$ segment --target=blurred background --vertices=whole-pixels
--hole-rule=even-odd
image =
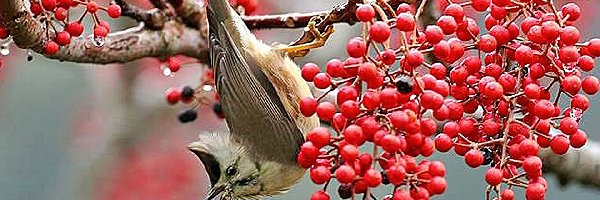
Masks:
[[[13,200],[45,199],[49,200],[106,199],[173,199],[184,200],[203,199],[208,180],[198,159],[186,149],[186,144],[193,141],[201,131],[209,131],[218,127],[221,122],[210,108],[202,108],[198,120],[190,124],[181,124],[176,120],[177,112],[185,107],[171,107],[164,103],[163,92],[170,86],[197,85],[203,69],[197,65],[187,65],[171,79],[161,75],[158,59],[149,58],[121,65],[100,65],[64,63],[35,55],[33,61],[27,62],[25,51],[13,48],[9,57],[0,57],[5,66],[0,71],[0,199]],[[429,159],[446,162],[448,187],[446,194],[434,199],[483,199],[486,184],[483,179],[484,169],[471,169],[466,167],[462,159],[452,154],[438,154]],[[299,64],[307,62],[325,63],[329,59],[344,56],[345,41],[358,34],[356,28],[341,24],[336,26],[336,33],[325,47],[311,52],[307,57],[297,60]],[[309,0],[299,1],[261,0],[260,13],[302,12],[330,9],[344,0]],[[563,188],[550,173],[547,177],[550,186],[546,199],[578,199],[589,200],[600,199],[600,190],[573,183]],[[582,41],[598,35],[600,24],[598,10],[600,6],[596,1],[579,1],[585,17],[576,25],[582,29]],[[582,128],[587,131],[591,140],[597,141],[600,124],[594,122],[600,120],[600,99],[591,96],[592,106],[582,120]],[[256,32],[267,43],[277,42],[286,43],[293,41],[301,33],[297,30],[266,30]],[[303,182],[287,194],[271,199],[306,199],[318,188],[305,178]],[[132,21],[122,20],[112,25],[124,28],[132,25]],[[559,6],[566,2],[559,1]],[[517,199],[524,199],[520,194]]]

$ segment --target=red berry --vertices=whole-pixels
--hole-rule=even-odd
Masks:
[[[70,34],[69,33],[65,31],[60,31],[62,32],[58,32],[55,39],[56,43],[61,46],[65,46],[69,44],[71,40]]]
[[[342,134],[344,135],[344,140],[351,144],[358,146],[362,145],[365,141],[365,140],[362,128],[359,126],[353,124],[347,127],[346,128],[343,132]]]
[[[566,118],[561,119],[559,129],[565,134],[569,135],[573,134],[577,131],[578,127],[578,123],[574,118],[568,117],[564,117]]]
[[[369,187],[375,187],[379,186],[382,182],[382,176],[380,172],[374,169],[368,169],[364,176],[364,180]]]
[[[355,170],[351,167],[347,165],[341,165],[335,172],[336,179],[341,183],[346,183],[344,184],[352,183],[352,181],[354,181],[356,174]]]
[[[542,162],[540,158],[535,155],[533,156],[529,156],[523,160],[522,165],[523,170],[529,175],[541,175],[540,173],[542,169]]]
[[[590,72],[589,71],[593,70],[595,63],[594,58],[593,58],[589,56],[585,55],[578,58],[577,64],[581,70]]]
[[[559,51],[559,59],[564,63],[568,63],[577,62],[580,57],[580,55],[578,49],[574,46],[568,46],[561,48]]]
[[[312,194],[310,200],[330,200],[330,197],[328,193],[323,190],[320,190]]]
[[[328,102],[322,102],[317,106],[316,111],[318,117],[323,120],[328,121],[332,119],[334,114],[335,114],[336,108],[332,103]]]
[[[485,176],[485,181],[490,185],[494,186],[498,185],[502,183],[503,174],[502,170],[501,170],[497,168],[490,168],[486,171]]]
[[[553,152],[560,155],[564,154],[568,151],[570,143],[569,139],[565,136],[563,135],[555,135],[550,142],[550,147]]]
[[[527,186],[525,193],[527,200],[543,200],[545,196],[545,191],[546,189],[542,184],[538,183],[532,183]]]
[[[497,48],[497,43],[496,38],[490,35],[487,34],[482,36],[481,37],[478,44],[478,48],[484,52],[489,53],[493,51]]]
[[[428,187],[428,188],[432,195],[435,195],[444,193],[447,187],[447,182],[444,178],[440,177],[433,177],[430,181]]]
[[[442,29],[438,26],[434,25],[430,25],[428,26],[427,26],[424,33],[425,33],[425,35],[426,41],[430,43],[431,44],[436,44],[440,42],[443,39],[444,35]],[[600,55],[600,50],[599,51],[598,55]],[[599,50],[600,48],[600,46],[599,45]]]
[[[413,15],[409,13],[405,12],[398,14],[397,19],[396,26],[398,29],[398,30],[407,32],[414,31],[415,25],[415,20]]]
[[[581,130],[578,130],[577,132],[569,136],[570,145],[575,148],[580,148],[584,146],[587,142],[587,136],[585,132]]]
[[[510,189],[506,189],[502,191],[500,195],[500,200],[514,200],[514,191]]]
[[[329,143],[331,139],[331,135],[330,131],[326,128],[322,127],[316,127],[307,134],[307,141],[309,141],[313,143],[315,147],[321,148],[329,144]]]
[[[310,179],[316,184],[323,184],[330,180],[331,176],[329,169],[326,168],[328,167],[322,166],[318,166],[310,170]]]
[[[470,149],[465,155],[465,161],[467,165],[473,168],[475,168],[481,166],[484,162],[484,157],[482,153],[478,150],[474,149]]]
[[[313,81],[315,77],[320,71],[320,69],[316,64],[312,63],[307,63],[302,67],[301,72],[301,74],[304,80],[309,81],[309,82]]]
[[[67,10],[61,7],[57,8],[56,9],[54,12],[54,16],[56,20],[63,21],[67,18]]]
[[[369,38],[374,41],[378,43],[382,43],[388,40],[390,36],[391,32],[390,28],[389,27],[386,23],[381,21],[376,22],[370,26],[369,31]]]
[[[581,14],[581,10],[577,4],[573,3],[567,3],[569,4],[565,4],[561,9],[562,14],[566,17],[568,15],[567,21],[575,21],[580,18]]]
[[[9,37],[9,33],[8,29],[1,27],[0,28],[0,39],[5,39]]]
[[[510,34],[508,30],[504,26],[498,25],[494,25],[490,30],[489,34],[496,38],[498,45],[505,44],[510,40]]]
[[[588,76],[584,78],[582,82],[582,88],[585,93],[589,95],[593,95],[597,93],[599,91],[600,87],[600,81],[594,76]]]
[[[559,37],[560,33],[560,25],[554,21],[545,21],[547,22],[543,22],[541,26],[541,32],[546,39],[550,41],[555,40]]]
[[[65,29],[72,37],[76,37],[81,36],[82,33],[84,28],[82,24],[78,22],[72,22],[68,24]]]
[[[173,105],[180,101],[181,97],[181,90],[177,88],[168,88],[165,93],[165,97],[167,102],[172,105]]]
[[[121,7],[118,5],[112,4],[107,7],[107,12],[109,16],[113,18],[117,18],[121,16]]]
[[[573,95],[577,94],[580,90],[582,85],[582,82],[580,78],[576,76],[572,75],[564,78],[561,83],[561,89],[565,90],[564,91],[569,93]]]
[[[358,7],[356,11],[356,16],[359,21],[364,22],[368,22],[373,20],[376,14],[374,9],[371,5],[367,4],[363,4]]]
[[[320,89],[324,89],[328,88],[331,84],[331,78],[328,74],[324,73],[318,73],[314,78],[314,83],[315,87]]]
[[[406,176],[406,172],[404,167],[396,165],[389,167],[386,171],[387,176],[389,180],[392,184],[397,186],[403,183]]]
[[[444,34],[448,35],[453,33],[457,31],[458,26],[456,21],[453,17],[445,15],[443,16],[441,16],[437,21],[436,25],[439,26]]]
[[[108,30],[106,27],[102,26],[96,26],[94,29],[94,36],[99,37],[105,37],[107,36],[109,31]]]
[[[302,114],[307,117],[314,115],[317,109],[318,103],[314,98],[310,97],[305,97],[303,98],[302,98],[299,104],[299,108]]]
[[[487,10],[487,8],[489,8],[491,4],[491,0],[471,0],[473,9],[479,12],[483,12]]]
[[[416,50],[411,50],[406,53],[406,57],[405,59],[407,63],[411,66],[416,67],[420,65],[424,62],[424,57],[422,53],[420,51]]]
[[[48,41],[45,45],[44,49],[44,53],[49,55],[53,55],[57,53],[59,50],[59,46],[56,42],[52,41]]]
[[[91,1],[87,3],[86,8],[89,13],[96,13],[99,8],[99,7],[95,1]]]
[[[54,11],[55,8],[57,4],[56,0],[41,0],[42,7],[46,10],[49,11]]]
[[[580,34],[579,30],[575,27],[571,26],[567,26],[563,28],[562,28],[560,32],[560,41],[566,45],[568,46],[573,45],[574,45],[578,42],[580,38]]]
[[[351,39],[347,44],[346,49],[349,56],[355,58],[359,58],[365,56],[367,49],[366,43],[362,38],[358,37]]]

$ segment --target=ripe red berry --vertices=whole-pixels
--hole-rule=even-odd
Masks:
[[[536,175],[540,173],[542,169],[542,162],[540,158],[535,155],[533,156],[529,156],[524,159],[522,163],[522,167],[525,172],[530,175]]]
[[[555,40],[559,37],[560,33],[560,25],[554,21],[545,21],[547,22],[543,22],[541,26],[541,32],[546,39],[550,41]]]
[[[95,1],[91,1],[89,2],[88,2],[86,6],[86,10],[90,13],[96,13],[99,8],[99,7]]]
[[[565,4],[561,9],[562,14],[566,17],[568,15],[567,21],[575,21],[580,18],[581,14],[581,10],[577,4],[573,3],[567,3],[569,4]]]
[[[307,63],[302,67],[301,72],[301,74],[304,80],[309,81],[309,82],[313,81],[315,77],[320,71],[320,69],[316,64],[312,63]]]
[[[485,181],[490,185],[494,186],[498,185],[502,183],[503,174],[502,170],[501,170],[497,168],[490,168],[486,171],[485,176]]]
[[[55,40],[57,44],[61,46],[65,46],[69,44],[71,40],[70,34],[69,33],[65,31],[61,31],[56,34],[56,36]]]
[[[365,56],[367,49],[366,43],[362,38],[358,37],[352,39],[347,43],[346,48],[347,52],[349,56],[355,58],[359,58]]]
[[[82,33],[84,28],[82,24],[78,22],[72,22],[68,24],[65,29],[71,36],[76,37],[81,36]]]
[[[330,200],[330,197],[328,193],[323,190],[320,190],[312,194],[310,200]]]
[[[392,184],[397,186],[403,183],[406,176],[406,171],[404,167],[396,165],[390,167],[386,170],[386,174],[389,180]]]
[[[366,183],[368,187],[375,187],[379,186],[382,182],[382,176],[380,172],[374,169],[368,169],[364,176],[364,180]]]
[[[0,39],[5,39],[9,37],[9,33],[8,29],[1,27],[0,28]]]
[[[358,7],[356,11],[356,16],[359,21],[364,22],[368,22],[373,20],[376,14],[374,9],[371,5],[367,4],[363,4]]]
[[[362,128],[360,126],[352,124],[345,129],[342,134],[344,135],[344,140],[350,144],[352,144],[358,146],[362,145],[365,141],[365,140]]]
[[[443,33],[447,35],[452,34],[457,31],[458,26],[456,21],[453,17],[445,15],[439,18],[436,24],[436,25],[440,27]]]
[[[546,189],[542,184],[538,183],[532,183],[527,186],[525,193],[527,200],[543,200],[545,195],[545,191]]]
[[[66,9],[62,8],[63,7],[59,7],[55,9],[54,14],[55,19],[60,21],[64,21],[67,17],[68,14]]]
[[[478,150],[474,149],[470,149],[465,155],[465,163],[469,166],[473,168],[476,168],[480,166],[484,163],[484,157],[482,153]]]
[[[498,45],[505,44],[510,40],[510,34],[508,30],[504,26],[498,25],[494,25],[490,30],[489,34],[496,38]]]
[[[409,13],[405,12],[398,14],[397,19],[396,26],[398,29],[398,30],[407,32],[414,31],[415,25],[415,20],[413,15]]]
[[[560,41],[566,45],[569,46],[574,45],[578,42],[580,38],[580,34],[579,30],[575,27],[571,26],[567,26],[563,28],[562,28],[560,32]]]
[[[328,167],[322,166],[318,166],[310,170],[310,179],[316,184],[323,184],[330,180],[331,176],[329,169],[326,168]]]
[[[351,167],[347,165],[342,165],[336,170],[335,171],[335,176],[337,180],[341,183],[346,183],[344,184],[352,183],[352,181],[354,181],[356,174],[355,170]]]
[[[576,76],[572,75],[564,78],[561,83],[561,87],[564,91],[569,93],[573,95],[577,94],[580,90],[582,85],[582,82],[580,78]]]
[[[369,38],[374,41],[378,43],[382,43],[388,40],[391,34],[391,31],[389,27],[386,23],[381,21],[376,22],[370,26],[369,31]]]
[[[321,104],[320,102],[316,109],[317,116],[322,120],[328,121],[332,119],[335,112],[336,106],[329,102],[322,102]]]
[[[303,98],[302,98],[299,104],[299,108],[302,114],[307,117],[314,115],[317,109],[318,103],[314,98],[310,97],[305,97]]]
[[[504,94],[504,90],[501,84],[497,82],[491,82],[487,84],[486,84],[484,89],[482,90],[483,94],[491,100],[495,100],[493,101],[500,99],[503,95]]]
[[[502,191],[500,195],[500,200],[514,200],[514,191],[510,189],[506,189]]]
[[[179,102],[181,98],[181,90],[178,88],[168,88],[165,93],[165,97],[167,102],[171,105],[173,105]]]
[[[411,50],[406,53],[406,57],[405,59],[407,63],[411,66],[416,67],[420,65],[424,62],[424,57],[422,53],[420,51],[416,50]]]
[[[590,71],[594,69],[595,63],[594,58],[593,58],[589,56],[585,55],[580,57],[579,58],[577,62],[577,67],[578,65],[580,69],[584,71]]]
[[[550,142],[550,147],[552,151],[556,154],[562,155],[566,153],[568,151],[570,143],[569,139],[566,136],[562,135],[555,135]]]
[[[427,26],[424,33],[425,33],[425,35],[426,41],[430,43],[431,44],[436,44],[440,42],[443,39],[444,35],[442,29],[438,26],[434,25],[430,25],[428,26]],[[598,55],[600,55],[600,50],[599,53]]]
[[[326,128],[322,127],[316,127],[307,134],[307,141],[309,141],[313,143],[316,147],[321,148],[329,144],[329,143],[331,139],[331,135],[330,131]]]
[[[570,145],[575,148],[580,148],[584,146],[587,142],[587,136],[585,132],[581,130],[578,130],[577,132],[569,136]]]
[[[478,48],[484,52],[489,53],[493,51],[497,48],[497,43],[496,38],[490,35],[487,34],[482,36],[481,37],[478,44]]]
[[[328,74],[324,73],[318,73],[313,79],[315,87],[320,89],[324,89],[328,88],[331,84],[331,78]]]
[[[107,36],[109,31],[108,30],[106,27],[102,26],[96,26],[94,29],[94,36],[97,37],[105,37]]]
[[[54,11],[54,8],[55,10],[57,4],[56,0],[41,0],[42,7],[46,10],[49,11]]]
[[[443,177],[439,177],[439,176],[437,177],[433,177],[430,181],[428,187],[428,189],[432,195],[434,195],[443,194],[445,191],[447,187],[447,182]]]
[[[117,18],[121,16],[121,8],[120,6],[115,4],[112,4],[107,7],[107,12],[109,16],[113,18]]]
[[[560,123],[559,128],[563,133],[569,135],[573,134],[577,131],[578,127],[578,123],[574,118],[568,117],[564,117],[566,118],[561,119]]]
[[[487,8],[489,8],[491,4],[491,0],[471,0],[473,9],[479,12],[483,12],[487,10]]]
[[[594,76],[588,76],[584,78],[582,82],[582,88],[585,93],[589,95],[593,95],[597,93],[599,91],[600,87],[600,81]]]
[[[44,53],[49,55],[53,55],[57,53],[59,50],[59,46],[56,42],[52,41],[48,41],[45,45],[44,49]]]
[[[562,47],[559,51],[559,55],[560,61],[562,61],[564,63],[568,63],[577,62],[580,56],[578,49],[574,46],[565,46],[567,47]]]

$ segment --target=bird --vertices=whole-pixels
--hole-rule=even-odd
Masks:
[[[301,114],[298,102],[303,98],[312,96],[309,86],[302,78],[298,67],[288,55],[289,50],[297,51],[299,48],[290,47],[289,49],[268,45],[257,39],[245,24],[243,20],[229,4],[227,0],[209,0],[207,8],[209,31],[210,66],[215,70],[215,84],[225,116],[226,128],[215,131],[200,133],[198,141],[192,143],[187,146],[200,160],[207,172],[210,182],[210,189],[205,200],[259,199],[284,193],[301,180],[306,170],[298,165],[296,158],[305,139],[305,134],[321,124],[316,116],[306,117]]]

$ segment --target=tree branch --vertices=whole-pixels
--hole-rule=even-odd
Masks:
[[[139,22],[144,22],[145,26],[154,29],[161,29],[168,20],[166,16],[160,10],[156,9],[148,10],[144,10],[136,6],[129,4],[123,0],[114,0],[115,3],[121,7],[122,11],[122,15],[129,17]]]

